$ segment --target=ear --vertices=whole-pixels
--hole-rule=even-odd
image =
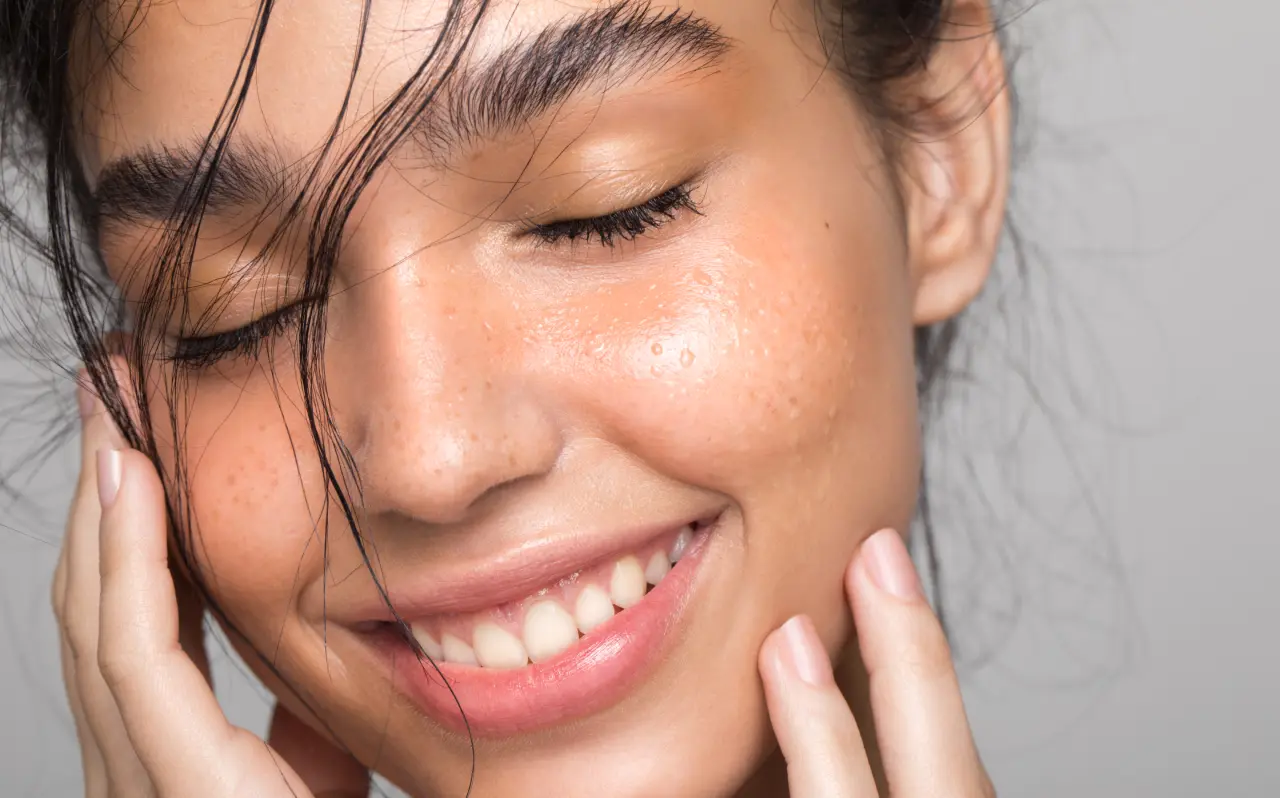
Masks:
[[[920,100],[918,115],[925,132],[907,145],[902,157],[910,264],[915,291],[914,322],[922,327],[955,316],[977,296],[988,277],[1000,239],[1008,191],[1010,147],[1010,101],[1004,61],[986,0],[957,0],[939,35],[939,45],[912,89]]]

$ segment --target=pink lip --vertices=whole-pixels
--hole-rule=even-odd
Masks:
[[[688,604],[700,563],[717,523],[699,530],[691,547],[669,573],[640,603],[618,614],[556,658],[515,670],[491,670],[439,662],[439,672],[426,660],[419,662],[409,644],[394,633],[376,636],[378,651],[392,660],[397,683],[430,716],[456,733],[498,738],[533,731],[592,714],[620,701],[669,651],[678,637],[671,632],[678,626]],[[465,711],[465,725],[458,705]]]
[[[436,615],[474,612],[522,599],[556,581],[613,557],[625,554],[666,533],[674,533],[689,522],[714,520],[721,513],[719,509],[673,523],[634,528],[620,533],[579,533],[567,536],[543,536],[496,558],[452,564],[448,570],[435,569],[416,585],[400,583],[389,587],[389,596],[401,618],[408,620]],[[395,619],[381,597],[371,597],[370,601],[358,606],[344,608],[334,620],[355,625]]]

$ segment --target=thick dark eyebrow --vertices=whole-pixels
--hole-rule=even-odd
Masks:
[[[647,0],[624,0],[557,23],[532,36],[509,45],[495,57],[454,71],[446,84],[446,91],[415,125],[414,139],[432,160],[442,164],[467,145],[526,127],[576,94],[597,86],[603,91],[623,83],[669,73],[683,76],[716,67],[730,50],[731,42],[714,24],[681,9],[654,12]],[[100,173],[93,195],[95,224],[168,220],[190,184],[201,179],[208,167],[198,142],[144,150],[110,161]],[[287,193],[297,169],[287,168],[276,151],[234,138],[225,149],[209,187],[205,213],[213,214],[246,207],[264,206]]]

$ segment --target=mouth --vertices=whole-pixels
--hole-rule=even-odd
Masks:
[[[382,622],[369,632],[381,652],[393,660],[397,684],[422,711],[453,732],[498,738],[543,729],[597,712],[621,701],[669,652],[674,645],[709,540],[723,514],[719,513],[660,532],[540,586],[522,597],[483,608],[460,612],[403,615],[411,630],[412,642],[398,623]],[[418,646],[431,661],[417,656]]]

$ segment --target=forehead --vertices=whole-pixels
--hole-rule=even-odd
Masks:
[[[109,65],[90,66],[91,54],[79,71],[86,76],[80,133],[85,161],[91,172],[128,149],[203,138],[217,120],[249,57],[254,60],[254,76],[235,127],[244,134],[266,134],[285,149],[306,150],[325,142],[344,101],[352,124],[369,117],[409,81],[440,42],[453,4],[439,0],[276,0],[257,51],[253,51],[254,34],[261,22],[259,0],[175,0],[168,2],[106,0],[93,22],[112,46]],[[697,0],[681,3],[579,0],[500,0],[491,3],[479,24],[473,26],[475,2],[462,1],[453,34],[434,63],[447,65],[465,43],[464,61],[477,61],[586,13],[618,10],[624,14],[688,13],[711,22],[734,42],[750,41],[753,28],[770,28],[775,0]],[[91,34],[81,41],[102,43],[102,34]]]

